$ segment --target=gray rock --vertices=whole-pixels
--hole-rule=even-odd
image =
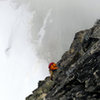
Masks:
[[[100,100],[100,20],[98,20],[95,25],[91,28],[83,31],[81,31],[75,34],[75,37],[70,47],[69,51],[66,51],[59,62],[57,63],[59,67],[58,71],[56,72],[54,76],[55,76],[53,81],[50,80],[48,76],[44,81],[40,81],[38,85],[39,87],[35,90],[34,90],[32,94],[25,99],[28,100]]]

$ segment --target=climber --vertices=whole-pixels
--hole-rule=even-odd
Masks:
[[[51,62],[53,63],[50,63],[48,67],[49,69],[50,75],[50,79],[53,80],[54,71],[55,73],[58,68],[56,64],[57,63]]]

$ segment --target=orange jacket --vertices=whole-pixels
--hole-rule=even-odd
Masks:
[[[49,68],[50,70],[54,70],[58,69],[57,65],[53,62],[49,64]]]

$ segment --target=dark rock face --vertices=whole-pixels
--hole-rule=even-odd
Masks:
[[[55,74],[54,81],[51,81],[48,76],[44,81],[40,81],[39,83],[39,87],[34,91],[33,90],[33,94],[32,94],[25,99],[28,100],[100,100],[100,20],[98,20],[94,26],[92,28],[76,33],[75,37],[69,51],[65,52],[60,61],[57,63],[60,67],[56,73]]]

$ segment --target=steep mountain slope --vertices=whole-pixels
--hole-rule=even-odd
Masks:
[[[100,100],[100,20],[98,20],[92,28],[82,31],[76,33],[73,42],[70,47],[69,51],[65,52],[60,61],[57,63],[59,67],[58,71],[55,74],[54,81],[51,81],[49,77],[46,77],[46,79],[42,81],[39,81],[37,89],[33,91],[33,94],[32,94],[25,99],[28,100]]]

